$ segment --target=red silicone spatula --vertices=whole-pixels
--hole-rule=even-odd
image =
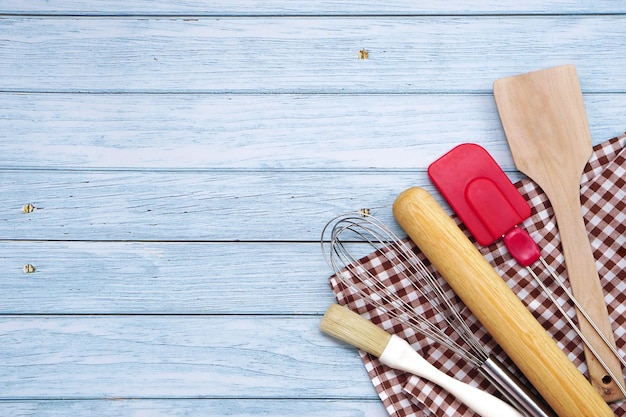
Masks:
[[[466,143],[454,148],[429,166],[428,171],[429,177],[470,231],[476,240],[482,245],[487,246],[499,239],[517,225],[530,216],[530,208],[527,202],[484,148],[476,144]]]

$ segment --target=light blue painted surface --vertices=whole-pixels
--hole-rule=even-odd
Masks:
[[[391,223],[390,205],[399,192],[413,185],[428,186],[426,165],[458,143],[469,141],[485,145],[514,180],[520,178],[512,163],[491,95],[491,84],[496,78],[568,62],[578,66],[594,144],[626,131],[625,14],[624,2],[527,1],[513,6],[493,1],[410,2],[198,1],[34,1],[0,0],[0,327],[0,414],[10,416],[100,415],[105,416],[385,416],[383,410],[355,351],[326,337],[317,330],[320,316],[333,300],[318,242],[323,224],[342,211],[367,208]],[[363,47],[370,52],[367,61],[357,57]],[[27,263],[36,267],[32,275],[22,272]],[[28,202],[36,207],[29,214],[22,211]]]

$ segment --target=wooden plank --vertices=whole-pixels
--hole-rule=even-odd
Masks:
[[[621,60],[616,58],[626,45],[623,15],[592,16],[497,17],[474,17],[466,19],[448,16],[379,18],[369,17],[343,18],[339,17],[161,18],[56,18],[6,17],[0,20],[0,91],[103,92],[169,92],[360,93],[427,93],[490,92],[493,80],[509,75],[565,63],[576,64],[585,92],[626,92],[626,77]],[[359,59],[358,50],[369,50],[369,59]]]
[[[184,399],[200,398],[347,399],[371,398],[376,394],[355,349],[337,342],[321,333],[318,327],[320,317],[307,318],[238,316],[22,316],[8,317],[0,317],[0,364],[2,368],[0,398],[18,400],[119,398]]]
[[[322,314],[335,299],[327,281],[332,269],[324,261],[319,243],[191,243],[65,242],[0,242],[0,268],[2,275],[0,282],[0,314]],[[35,268],[34,273],[25,273],[23,267],[30,264]],[[369,253],[370,249],[353,249],[363,255]]]
[[[513,163],[502,129],[492,94],[404,95],[191,95],[26,94],[0,93],[0,140],[3,144],[0,165],[5,168],[49,168],[233,169],[371,169],[423,169],[445,151],[462,142],[481,142],[505,169],[513,170]],[[590,94],[584,95],[594,143],[602,141],[626,131],[621,117],[626,111],[626,94]]]
[[[458,15],[547,13],[551,14],[604,13],[625,13],[624,3],[607,0],[591,1],[533,0],[511,3],[488,0],[472,1],[470,5],[466,1],[454,0],[443,2],[435,0],[425,0],[418,3],[404,0],[388,0],[383,3],[371,0],[363,1],[340,1],[326,0],[320,1],[286,0],[266,2],[260,2],[253,0],[239,0],[235,2],[187,0],[174,2],[165,0],[135,0],[130,3],[123,0],[94,0],[87,3],[75,0],[29,0],[26,4],[21,0],[4,0],[0,8],[0,13],[9,14],[37,14],[56,15],[61,14],[80,15],[134,15],[138,14],[151,15],[291,15],[398,15],[414,14],[418,15],[439,14]]]
[[[43,171],[5,171],[1,173],[3,186],[0,190],[0,222],[3,226],[3,240],[98,240],[131,241],[159,240],[172,241],[298,241],[319,242],[322,227],[334,217],[342,213],[367,208],[386,222],[393,222],[391,207],[398,194],[407,188],[417,185],[433,190],[424,171],[406,172],[367,171],[363,172],[274,171],[260,172],[140,172]],[[23,213],[23,207],[31,203],[35,209],[30,213]]]
[[[270,417],[283,417],[289,415],[296,415],[302,417],[320,417],[324,416],[343,417],[387,417],[388,415],[379,399],[366,397],[358,400],[320,400],[288,399],[284,400],[260,399],[179,399],[161,400],[131,399],[91,400],[73,401],[65,400],[43,401],[0,401],[0,412],[7,416],[33,417],[38,416],[54,417],[81,416],[120,417],[151,417],[216,416],[251,417],[265,416]]]

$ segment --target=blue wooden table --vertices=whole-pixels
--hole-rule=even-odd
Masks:
[[[577,65],[594,144],[622,133],[626,127],[626,3],[619,1],[523,1],[513,6],[493,1],[344,1],[136,1],[0,0],[0,416],[257,416],[386,416],[355,350],[325,336],[317,329],[322,314],[334,298],[327,282],[330,271],[321,254],[319,240],[323,225],[338,213],[366,208],[392,225],[391,204],[399,193],[414,184],[431,188],[424,171],[430,162],[460,142],[478,142],[489,150],[514,181],[518,180],[492,98],[492,82],[497,78],[566,63]]]

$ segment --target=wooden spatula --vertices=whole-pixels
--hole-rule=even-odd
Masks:
[[[517,168],[536,182],[547,195],[554,210],[561,240],[568,277],[574,296],[610,342],[614,345],[614,338],[599,278],[581,210],[580,197],[580,181],[585,166],[592,153],[592,144],[579,82],[574,65],[565,65],[501,79],[494,81],[494,95],[505,133]],[[624,397],[618,387],[589,350],[585,347],[585,356],[591,382],[606,401],[613,401]],[[619,361],[584,317],[578,312],[578,320],[581,330],[614,374],[622,379],[618,383],[623,384],[622,369]]]

